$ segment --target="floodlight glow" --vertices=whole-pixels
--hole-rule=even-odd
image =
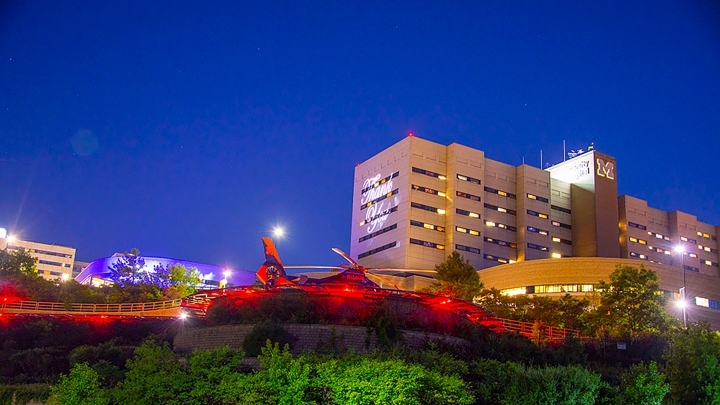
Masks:
[[[188,316],[187,314],[183,312],[183,313],[180,314],[180,319],[184,321],[185,320],[186,320]]]
[[[687,304],[685,300],[681,299],[679,299],[675,301],[675,306],[678,308],[682,309],[686,308]]]
[[[685,250],[684,245],[678,245],[673,248],[673,249],[676,253],[680,253],[681,254],[685,253]]]
[[[273,234],[276,238],[280,238],[284,236],[285,232],[283,228],[278,226],[273,229]]]
[[[7,239],[6,237],[8,243],[14,243],[16,241],[16,237],[13,235],[7,235]]]
[[[70,277],[71,276],[67,273],[63,273],[61,277],[62,281],[65,281],[69,279]]]
[[[227,279],[227,277],[232,273],[226,268],[223,272],[224,277]]]

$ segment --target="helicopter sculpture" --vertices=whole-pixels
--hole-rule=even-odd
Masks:
[[[293,287],[302,289],[327,288],[349,291],[362,290],[377,290],[382,288],[368,277],[372,277],[382,282],[392,285],[395,290],[401,290],[396,284],[384,277],[373,273],[377,271],[391,271],[421,273],[437,273],[433,270],[420,270],[396,268],[367,268],[360,265],[348,255],[338,248],[331,249],[349,262],[339,266],[283,266],[276,249],[271,239],[266,237],[262,237],[266,260],[256,273],[257,278],[268,288],[285,287]],[[324,278],[311,278],[304,275],[297,277],[288,275],[284,269],[329,269],[341,272]]]
[[[284,266],[271,239],[262,236],[265,256],[265,261],[255,274],[265,288],[261,289],[251,286],[240,286],[199,292],[187,297],[183,301],[182,306],[203,318],[216,298],[231,299],[238,303],[292,291],[302,291],[313,296],[368,301],[374,301],[390,299],[416,303],[437,310],[450,312],[497,331],[506,331],[501,321],[490,312],[471,303],[427,293],[404,290],[385,278],[372,272],[379,271],[402,271],[416,273],[428,272],[436,273],[432,270],[420,270],[389,268],[367,268],[360,265],[349,256],[336,247],[332,249],[349,262],[340,266]],[[332,269],[340,272],[324,278],[312,278],[304,276],[287,275],[286,268],[323,269]],[[367,276],[375,278],[382,282],[392,285],[393,289],[382,288]]]

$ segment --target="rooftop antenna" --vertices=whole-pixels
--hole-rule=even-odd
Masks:
[[[540,166],[541,170],[543,166],[543,159],[542,150],[540,150]]]
[[[565,161],[567,156],[566,153],[566,143],[564,139],[563,142],[563,161]]]

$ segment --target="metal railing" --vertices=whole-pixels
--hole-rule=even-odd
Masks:
[[[574,329],[564,328],[556,326],[547,325],[541,322],[527,322],[500,318],[505,328],[512,332],[515,332],[532,339],[541,341],[550,340],[554,341],[563,340],[569,337],[579,337],[578,331]]]
[[[138,303],[110,304],[63,303],[59,302],[44,302],[26,301],[10,302],[0,302],[0,309],[8,309],[18,311],[32,311],[36,313],[67,313],[71,312],[80,313],[136,313],[162,310],[166,309],[179,308],[181,304],[181,299],[165,301]]]

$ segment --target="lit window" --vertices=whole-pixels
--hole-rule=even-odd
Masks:
[[[471,212],[467,215],[474,218],[478,218],[480,217],[479,214],[472,212]]]
[[[457,176],[458,179],[466,181],[468,180],[467,177],[459,174]]]
[[[443,209],[439,209],[438,207],[437,211],[439,215],[440,214],[444,215],[447,212]]]
[[[552,257],[555,258],[560,258],[563,256],[559,253],[552,253]]]
[[[467,229],[460,227],[456,227],[456,230],[459,232],[463,233],[467,233]]]
[[[444,192],[439,191],[437,195],[441,197],[446,197],[446,193]]]
[[[438,179],[442,180],[446,180],[446,176],[442,175],[440,175],[439,174]]]
[[[479,232],[475,230],[469,230],[469,232],[471,235],[478,236],[479,234]]]
[[[629,238],[631,242],[633,242],[637,243],[638,241],[638,239],[634,237],[631,237]]]
[[[494,226],[492,227],[496,226],[496,223],[495,223],[491,221],[486,221],[486,225],[489,226]]]

